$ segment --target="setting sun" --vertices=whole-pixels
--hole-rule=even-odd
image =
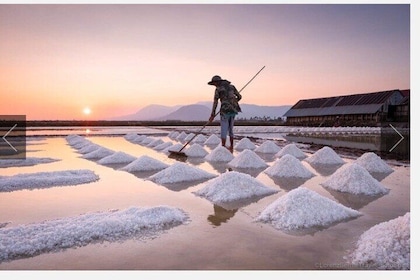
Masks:
[[[91,113],[91,109],[89,107],[85,107],[83,110],[83,113],[86,115],[90,115]]]

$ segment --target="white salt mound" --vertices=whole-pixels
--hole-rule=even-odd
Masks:
[[[383,194],[387,193],[388,191],[381,183],[374,178],[370,174],[366,169],[356,163],[346,164],[347,165],[342,166],[333,173],[325,182],[321,183],[322,186],[338,191],[350,193],[355,194],[374,195]]]
[[[292,143],[285,146],[277,153],[276,153],[275,157],[277,157],[279,158],[287,154],[291,155],[295,157],[300,160],[305,158],[307,157],[305,153],[296,146],[296,144]]]
[[[146,240],[155,237],[173,227],[188,223],[188,217],[181,209],[165,206],[158,206],[151,208],[137,208],[133,207],[123,210],[91,213],[55,220],[45,221],[41,223],[22,225],[11,228],[0,228],[0,262],[7,261],[23,257],[31,257],[48,252],[55,252],[60,249],[75,248],[87,245],[91,243],[107,241],[113,242],[136,236]]]
[[[195,135],[194,133],[190,133],[183,139],[186,141],[188,141],[192,139]]]
[[[170,166],[169,165],[154,158],[150,157],[146,155],[143,155],[127,165],[125,167],[121,168],[121,170],[129,172],[135,172],[150,171],[161,170],[166,168]]]
[[[154,137],[146,136],[139,144],[146,146],[151,143],[155,140],[156,140]]]
[[[307,157],[306,161],[312,164],[322,164],[327,165],[344,164],[345,162],[333,149],[327,146],[324,147],[317,151],[308,158]]]
[[[103,147],[98,148],[98,149],[86,154],[82,156],[85,159],[100,159],[113,154],[116,152],[114,151],[104,147]]]
[[[153,149],[159,151],[164,150],[169,147],[173,145],[173,143],[169,141],[168,141],[154,147]]]
[[[131,141],[138,137],[139,135],[136,133],[126,133],[128,134],[124,135],[124,138],[129,141]]]
[[[33,165],[49,163],[55,162],[60,160],[61,159],[47,158],[27,157],[24,159],[1,159],[0,162],[0,168],[9,167],[29,166],[33,166]]]
[[[200,144],[196,143],[195,143],[189,147],[185,150],[185,155],[189,156],[187,157],[204,158],[207,154],[208,156],[208,153]]]
[[[389,173],[393,172],[393,169],[383,160],[376,154],[372,152],[368,152],[357,158],[355,162],[365,168],[368,172],[373,173]]]
[[[99,164],[114,164],[125,163],[129,163],[137,159],[133,156],[121,151],[119,151],[103,158],[98,161]]]
[[[101,146],[97,144],[92,144],[94,143],[87,145],[79,150],[79,153],[84,154],[86,154],[94,151],[100,148]]]
[[[256,149],[256,145],[248,138],[245,137],[240,140],[239,141],[235,146],[235,150],[244,150],[246,149],[250,150],[254,150]]]
[[[262,212],[256,219],[257,221],[271,224],[274,228],[284,230],[294,230],[313,227],[316,226],[328,226],[334,223],[350,218],[360,216],[360,212],[344,206],[311,190],[304,187],[299,187],[282,196],[265,208]]]
[[[350,257],[352,264],[368,269],[387,270],[410,270],[410,211],[404,215],[392,220],[375,225],[361,235],[357,243],[357,247]]]
[[[181,147],[185,146],[180,143],[176,143],[174,144],[163,150],[163,151],[167,153],[172,152],[178,152],[183,148]]]
[[[265,168],[269,165],[266,162],[253,151],[248,149],[246,149],[241,152],[233,159],[228,163],[229,166],[239,168]]]
[[[214,134],[212,134],[212,135],[208,137],[206,141],[203,143],[206,145],[219,145],[221,143],[221,139],[217,136]]]
[[[301,163],[299,159],[289,154],[285,154],[285,155],[275,161],[273,165],[264,170],[265,173],[272,177],[289,178],[310,178],[315,175],[310,171]]]
[[[254,150],[255,152],[271,154],[274,154],[280,151],[280,147],[274,142],[271,140],[266,140],[259,146]]]
[[[207,139],[207,137],[202,134],[197,135],[194,139],[194,140],[191,141],[194,143],[204,143]]]
[[[143,140],[148,136],[145,135],[140,135],[136,137],[132,140],[130,141],[138,144],[141,144]]]
[[[32,173],[24,173],[11,176],[0,176],[0,192],[5,191],[13,191],[25,189],[35,189],[51,187],[56,186],[67,186],[83,184],[93,182],[99,180],[99,176],[92,171],[88,170],[67,170],[63,171],[42,172]]]
[[[234,171],[227,172],[220,175],[216,178],[209,180],[203,188],[193,193],[199,196],[204,197],[214,203],[223,203],[235,201],[243,199],[274,194],[279,191],[266,186],[252,176],[251,175]]]
[[[185,140],[185,139],[187,135],[183,130],[182,132],[180,132],[178,136],[177,135],[176,140],[181,141]]]
[[[226,147],[219,145],[206,156],[205,155],[205,160],[209,161],[210,162],[230,162],[234,157],[232,154]]]
[[[189,182],[198,180],[209,179],[216,177],[217,176],[201,169],[194,167],[182,162],[176,162],[170,166],[149,177],[149,180],[159,184],[169,184],[183,182]]]
[[[165,142],[162,139],[158,138],[159,139],[155,139],[148,144],[147,143],[146,147],[150,147],[152,148],[161,144]]]

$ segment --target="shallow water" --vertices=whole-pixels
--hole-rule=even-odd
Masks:
[[[7,227],[79,215],[85,213],[127,208],[132,206],[147,207],[166,205],[182,208],[190,217],[191,223],[173,228],[152,240],[142,241],[135,238],[112,243],[104,242],[58,252],[45,253],[34,257],[0,263],[0,270],[156,270],[177,269],[186,270],[272,270],[359,269],[349,266],[345,258],[355,247],[355,243],[363,232],[376,224],[393,219],[410,211],[410,166],[391,166],[395,170],[380,182],[391,191],[382,197],[353,196],[327,190],[320,185],[332,172],[332,170],[317,170],[305,162],[301,161],[315,176],[306,181],[292,182],[273,180],[260,170],[248,170],[250,174],[268,186],[278,189],[277,193],[235,208],[229,207],[223,208],[193,194],[195,190],[199,189],[206,183],[184,184],[171,187],[156,184],[139,175],[119,170],[114,166],[104,166],[83,158],[69,145],[64,137],[47,137],[28,147],[27,156],[57,158],[61,161],[35,166],[0,168],[0,176],[32,172],[74,169],[91,169],[101,177],[97,182],[75,186],[8,192],[0,192],[0,224],[8,222]],[[325,228],[294,232],[283,232],[275,229],[269,225],[253,222],[260,212],[273,201],[300,185],[310,188],[320,194],[361,212],[363,216]],[[128,141],[121,136],[102,136],[86,136],[93,142],[116,151],[123,151],[136,157],[147,155],[169,164],[175,163],[175,159],[169,158],[166,154]],[[187,163],[215,174],[225,173],[228,167],[222,164],[215,165],[203,160],[188,159]],[[266,156],[266,161],[270,166],[275,161],[272,157]],[[163,141],[170,141],[166,136],[160,136]],[[354,159],[344,158],[347,163]]]

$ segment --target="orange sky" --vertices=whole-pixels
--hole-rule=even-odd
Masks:
[[[243,92],[243,103],[266,105],[292,105],[301,99],[410,88],[410,5],[346,5],[342,4],[290,5],[281,4],[265,5],[250,4],[220,5],[144,5],[28,5],[0,4],[0,32],[2,39],[0,46],[0,114],[26,114],[28,119],[102,119],[133,113],[150,104],[172,105],[187,104],[212,100],[214,88],[206,84],[216,74],[231,81],[239,90],[261,67],[267,66]],[[82,112],[86,106],[93,111],[88,116]]]

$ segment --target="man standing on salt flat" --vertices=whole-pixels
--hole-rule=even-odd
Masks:
[[[213,105],[210,117],[209,122],[213,121],[216,115],[216,109],[218,104],[219,98],[221,103],[220,110],[221,139],[222,146],[226,147],[226,137],[229,132],[230,144],[229,150],[233,153],[233,149],[234,135],[233,131],[234,123],[234,119],[238,112],[241,112],[241,109],[238,103],[242,97],[234,85],[231,84],[231,82],[223,79],[216,74],[208,84],[216,86],[214,97]]]

